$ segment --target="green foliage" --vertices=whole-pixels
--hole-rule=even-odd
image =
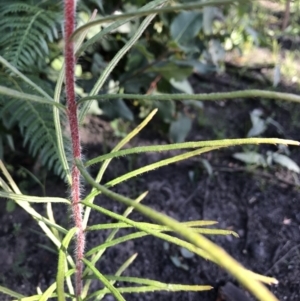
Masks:
[[[6,59],[12,64],[20,70],[25,71],[36,72],[45,67],[45,59],[49,54],[49,49],[48,42],[54,42],[58,37],[58,28],[62,21],[62,14],[57,12],[60,7],[59,5],[46,5],[37,1],[19,1],[14,0],[10,1],[1,1],[0,6],[0,29],[1,33],[0,44],[0,49]],[[56,11],[52,9],[55,7]]]
[[[47,300],[51,298],[86,300],[102,300],[107,292],[113,295],[119,300],[124,300],[123,293],[145,293],[151,291],[195,291],[210,290],[211,286],[169,284],[147,279],[121,276],[137,256],[132,256],[121,265],[114,275],[104,275],[95,266],[108,248],[134,238],[150,235],[179,246],[218,265],[227,271],[260,300],[269,301],[277,300],[262,283],[272,284],[278,283],[276,279],[260,275],[247,270],[223,250],[203,235],[237,235],[232,231],[216,229],[203,229],[204,226],[213,225],[212,221],[199,221],[179,222],[140,203],[148,193],[143,193],[134,200],[109,190],[109,188],[143,173],[224,147],[253,143],[258,144],[262,143],[300,145],[294,140],[254,138],[180,143],[162,146],[149,146],[120,150],[148,124],[158,110],[165,122],[170,122],[170,135],[174,141],[183,141],[191,125],[187,115],[175,111],[176,100],[188,105],[196,101],[195,107],[203,108],[199,100],[214,100],[226,98],[264,96],[269,98],[300,102],[297,95],[255,90],[195,95],[186,80],[199,58],[194,58],[194,48],[204,27],[206,33],[210,31],[211,22],[207,16],[201,19],[208,23],[200,25],[200,18],[193,18],[188,25],[193,29],[186,40],[180,30],[180,22],[186,23],[187,15],[196,17],[196,13],[181,13],[172,16],[170,21],[168,16],[161,17],[169,24],[173,23],[174,44],[182,49],[177,48],[161,60],[157,60],[153,45],[145,40],[135,48],[137,57],[131,59],[131,65],[137,67],[138,73],[129,67],[122,86],[117,92],[127,92],[125,85],[126,80],[142,77],[151,83],[155,80],[161,79],[160,85],[156,82],[155,93],[145,96],[138,94],[129,95],[124,93],[98,95],[106,80],[110,78],[117,64],[121,63],[125,55],[133,46],[155,16],[152,11],[145,19],[135,33],[123,41],[116,36],[124,45],[105,67],[98,80],[93,82],[90,89],[81,94],[89,93],[88,97],[81,96],[79,115],[82,120],[89,106],[96,99],[106,103],[109,99],[130,99],[143,101],[142,106],[155,107],[160,104],[159,108],[154,110],[131,132],[119,142],[112,152],[86,162],[73,158],[74,163],[87,183],[93,186],[81,203],[84,207],[83,223],[78,226],[85,231],[112,229],[106,240],[95,246],[90,246],[82,260],[86,266],[82,279],[84,284],[81,296],[75,296],[71,277],[76,269],[73,258],[69,253],[69,244],[74,234],[82,232],[75,228],[66,230],[55,221],[52,203],[60,202],[74,207],[80,205],[72,203],[66,198],[35,197],[23,194],[0,160],[0,169],[2,173],[0,197],[11,199],[37,221],[44,233],[54,245],[59,256],[56,281],[43,292],[39,290],[36,295],[29,297],[30,300]],[[34,78],[36,85],[23,74],[19,73],[12,67],[6,64],[11,71],[18,75],[18,79],[14,78],[12,82],[19,83],[12,88],[21,92],[26,92],[30,89],[46,98],[47,104],[28,99],[15,97],[7,97],[7,91],[0,88],[0,94],[10,101],[2,101],[1,113],[5,124],[10,127],[17,122],[33,155],[40,151],[41,160],[50,167],[60,168],[52,158],[57,153],[66,178],[69,172],[65,165],[67,143],[61,139],[64,130],[61,126],[64,122],[64,115],[57,113],[60,108],[64,113],[67,109],[63,104],[56,106],[61,100],[61,87],[63,83],[63,71],[58,76],[54,95],[45,92],[39,78]],[[144,166],[102,184],[103,176],[112,159],[117,156],[142,152],[158,151],[195,148],[193,150]],[[122,215],[97,205],[93,204],[95,196],[100,193],[128,207]],[[114,223],[87,226],[91,209],[114,219]],[[210,49],[210,58],[216,68],[221,59],[220,42],[214,40]],[[135,209],[154,222],[149,223],[137,222],[127,216]],[[95,180],[84,167],[97,162],[103,162]],[[106,287],[99,291],[91,291],[91,279],[97,279]],[[33,203],[45,203],[48,208],[43,216],[35,210]],[[128,227],[135,231],[131,234],[115,238],[119,229]],[[0,291],[17,299],[25,297],[0,286]],[[159,9],[169,2],[156,0],[147,4]],[[85,30],[94,24],[87,24],[82,30],[76,48],[78,49],[85,36]],[[164,35],[158,43],[157,33],[153,33],[154,44],[164,48]],[[170,94],[162,93],[174,88],[187,94]],[[116,281],[132,283],[136,286],[114,286]],[[120,108],[127,113],[123,101],[119,101]],[[167,11],[175,9],[167,5]],[[190,49],[191,41],[196,42]],[[212,15],[209,9],[206,13]]]
[[[219,69],[219,64],[222,59],[223,48],[222,44],[229,35],[231,27],[225,22],[222,28],[217,26],[216,20],[222,19],[222,14],[234,15],[235,10],[241,11],[243,5],[234,6],[229,11],[225,5],[222,10],[214,6],[205,7],[202,11],[186,11],[175,13],[164,13],[157,16],[142,37],[122,59],[122,65],[113,70],[112,74],[101,83],[102,90],[116,92],[143,94],[147,92],[153,94],[181,92],[193,94],[193,90],[186,87],[187,79],[193,72],[206,73]],[[60,50],[57,44],[62,23],[61,2],[31,0],[23,1],[12,0],[0,3],[0,30],[3,34],[0,39],[0,51],[7,60],[21,71],[37,74],[41,74],[46,84],[56,79],[57,73],[47,65],[60,55]],[[177,142],[185,140],[189,132],[192,117],[182,112],[184,108],[192,107],[198,112],[204,110],[200,102],[198,106],[184,98],[180,103],[175,104],[172,100],[162,103],[143,100],[138,100],[126,102],[121,98],[110,102],[98,102],[100,110],[94,102],[92,111],[106,115],[109,119],[121,118],[132,121],[134,118],[132,106],[139,109],[139,118],[143,118],[157,106],[159,119],[166,124],[166,133],[171,141]],[[86,93],[96,80],[89,75],[98,76],[106,67],[105,56],[113,56],[120,46],[131,38],[140,22],[138,18],[133,18],[131,22],[115,28],[114,32],[110,34],[110,38],[97,40],[97,47],[101,47],[101,52],[94,53],[94,48],[87,48],[82,62],[93,60],[89,72],[83,72],[78,81],[78,86]],[[20,119],[13,118],[11,114],[5,117],[10,126],[16,121],[27,144],[29,143],[30,153],[35,155],[38,151],[27,141],[30,134],[35,142],[42,136],[52,137],[48,142],[45,162],[49,168],[57,161],[56,151],[49,145],[53,139],[53,131],[47,132],[45,128],[45,122],[49,127],[52,119],[47,117],[47,110],[43,105],[35,107],[42,112],[34,111],[30,119],[22,120],[27,115],[19,114]],[[110,2],[92,1],[80,1],[79,10],[88,11],[95,5],[103,14],[110,13],[118,3],[114,1]],[[129,4],[124,2],[119,9],[124,12],[133,12],[145,3],[147,8],[155,8],[154,4],[135,0]],[[36,123],[28,129],[28,123],[36,115],[40,115],[34,119]],[[4,103],[11,100],[3,96]],[[39,133],[35,133],[34,128],[40,128]],[[4,133],[4,141],[10,138]],[[167,1],[157,1],[157,3],[167,3]],[[56,166],[55,171],[61,173]],[[210,44],[211,40],[216,41]],[[112,85],[105,82],[112,82]],[[218,50],[221,55],[217,55]]]
[[[47,66],[47,61],[51,56],[49,49],[51,43],[57,40],[59,36],[59,27],[62,23],[61,4],[36,1],[21,1],[14,0],[10,1],[1,1],[0,6],[0,29],[1,33],[0,44],[0,52],[6,60],[18,69],[25,72],[32,74],[32,79],[37,83],[46,91],[52,90],[51,86],[48,81],[42,80],[38,74],[45,73]],[[24,139],[23,145],[28,147],[29,152],[32,156],[40,158],[40,163],[45,166],[50,170],[53,169],[56,174],[63,175],[62,168],[59,162],[56,144],[56,137],[53,119],[52,109],[48,106],[40,104],[34,104],[30,101],[25,100],[21,98],[13,98],[2,95],[0,98],[0,111],[1,121],[5,129],[10,130],[17,125]],[[7,69],[1,69],[1,82],[6,82],[6,87],[10,87],[20,92],[32,94],[32,89],[21,81],[18,77],[8,73]]]
[[[57,175],[64,176],[64,173],[59,159],[59,155],[57,147],[55,127],[54,125],[52,108],[47,105],[39,103],[35,103],[31,101],[20,98],[13,98],[0,95],[0,116],[2,124],[7,131],[11,130],[16,126],[19,128],[20,132],[24,139],[23,142],[24,150],[27,149],[32,156],[38,158],[39,162],[50,170],[54,170]],[[32,89],[26,84],[16,77],[12,75],[6,81],[7,87],[13,87],[17,91],[25,93],[32,93]],[[48,85],[37,77],[32,77],[32,80],[39,84],[46,91],[51,91],[49,85]],[[69,147],[69,143],[67,137],[64,135],[66,151]],[[65,116],[62,114],[63,121]]]

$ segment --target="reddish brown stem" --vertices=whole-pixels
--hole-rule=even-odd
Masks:
[[[286,3],[284,16],[282,26],[282,31],[284,31],[287,27],[289,23],[290,15],[290,2],[291,2],[290,0],[286,0]]]
[[[77,107],[75,97],[75,66],[76,62],[74,50],[74,42],[69,39],[75,28],[76,0],[65,0],[64,18],[65,20],[64,30],[65,38],[65,47],[64,51],[65,59],[65,80],[67,104],[67,110],[71,133],[73,160],[81,158],[81,152],[78,121],[77,114]],[[82,222],[82,218],[80,200],[80,172],[73,162],[72,173],[71,198],[72,198],[72,209],[75,226],[77,227],[76,246],[75,245],[76,255],[76,273],[75,277],[76,297],[79,298],[82,290],[82,268],[83,270],[82,260],[84,253],[85,239]]]

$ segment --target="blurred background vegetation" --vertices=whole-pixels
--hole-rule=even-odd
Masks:
[[[205,104],[199,101],[186,100],[179,102],[170,101],[158,102],[135,100],[122,100],[122,93],[152,94],[167,93],[179,93],[194,94],[195,84],[201,92],[202,77],[210,77],[213,82],[215,76],[228,73],[235,75],[228,90],[242,89],[235,80],[239,78],[247,79],[249,84],[246,88],[256,87],[256,83],[266,89],[280,89],[281,84],[297,88],[300,82],[299,64],[300,22],[300,0],[260,0],[213,7],[206,7],[202,10],[159,14],[140,39],[114,70],[101,93],[120,93],[120,98],[114,101],[95,101],[90,110],[91,114],[97,115],[111,123],[115,137],[125,136],[132,122],[137,122],[145,117],[154,107],[158,108],[158,116],[153,131],[171,142],[183,142],[191,130],[193,119],[198,116],[205,116]],[[63,48],[61,2],[57,0],[13,0],[5,1],[0,2],[0,54],[12,64],[40,85],[51,95],[63,62],[62,52]],[[51,109],[41,105],[33,105],[28,102],[0,95],[0,156],[9,165],[18,158],[20,166],[26,166],[26,161],[34,162],[60,173],[60,169],[56,149],[56,141]],[[90,90],[107,64],[135,32],[142,19],[136,18],[118,28],[111,34],[100,40],[81,55],[76,66],[77,86],[76,90],[78,97],[87,96]],[[95,0],[80,0],[78,8],[78,25],[87,22],[92,11],[96,8],[99,16],[135,11],[149,1],[143,0],[113,0],[109,1]],[[0,85],[21,91],[35,93],[16,77],[8,73],[6,69],[0,66]],[[86,37],[91,38],[109,24],[94,27]],[[172,1],[172,4],[184,4],[192,1]],[[27,173],[21,168],[18,172],[22,176]]]

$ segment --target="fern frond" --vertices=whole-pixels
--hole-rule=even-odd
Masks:
[[[37,70],[37,67],[41,68],[49,51],[47,42],[51,42],[58,38],[58,28],[61,23],[62,18],[60,13],[43,8],[39,6],[18,1],[1,1],[0,6],[0,30],[1,34],[0,41],[0,48],[3,53],[3,56],[18,69],[24,71],[28,71]]]
[[[56,139],[56,135],[53,117],[52,107],[47,105],[26,100],[12,98],[5,96],[0,96],[0,119],[8,129],[16,125],[20,128],[20,132],[24,139],[23,142],[24,147],[28,147],[29,153],[34,157],[39,156],[42,165],[53,171],[58,175],[65,179],[65,173],[60,162]],[[16,78],[6,78],[6,84],[10,87],[22,92],[34,94],[33,90]],[[43,86],[44,89],[47,90],[46,82],[34,77],[34,81]],[[65,141],[66,151],[70,148],[70,142],[67,137],[64,137]],[[62,120],[66,120],[66,116],[62,116]]]

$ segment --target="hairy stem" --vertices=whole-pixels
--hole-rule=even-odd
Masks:
[[[76,60],[75,58],[74,43],[70,38],[75,28],[75,16],[76,0],[65,0],[64,18],[65,20],[64,30],[65,36],[65,80],[67,104],[67,113],[69,121],[71,133],[72,149],[73,160],[72,173],[71,195],[72,201],[72,211],[75,225],[77,229],[76,244],[75,248],[76,252],[75,256],[76,258],[76,273],[75,277],[76,297],[79,299],[82,289],[82,274],[83,264],[82,262],[84,251],[85,240],[83,228],[80,200],[80,173],[74,161],[81,158],[81,151],[79,135],[79,130],[77,114],[77,106],[75,98],[75,77],[74,73]]]

